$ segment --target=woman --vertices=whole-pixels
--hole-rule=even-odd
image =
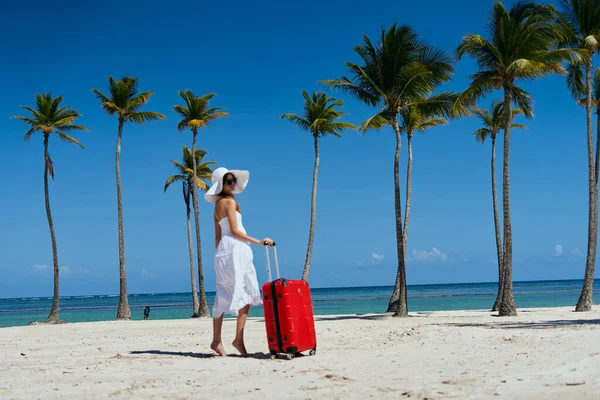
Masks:
[[[210,347],[220,356],[226,355],[221,338],[221,331],[224,313],[237,316],[236,337],[232,344],[243,356],[247,356],[243,334],[250,306],[262,304],[261,295],[253,262],[253,254],[249,243],[273,246],[273,241],[269,238],[258,240],[248,235],[243,227],[240,209],[233,195],[240,193],[245,189],[249,179],[249,171],[231,170],[222,167],[216,169],[212,175],[212,185],[205,195],[206,200],[215,204],[214,213],[214,218],[216,249],[214,260],[214,264],[216,275],[216,294],[212,312],[213,316],[213,341]]]

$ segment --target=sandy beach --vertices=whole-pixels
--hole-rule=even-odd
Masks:
[[[231,345],[235,324],[232,319],[224,323],[224,338],[230,357],[217,357],[210,350],[212,320],[186,320],[77,323],[51,326],[41,325],[0,329],[0,399],[19,399],[165,398],[174,399],[208,398],[250,398],[339,399],[346,398],[483,399],[487,398],[532,399],[600,399],[600,311],[576,313],[569,308],[520,309],[518,317],[498,318],[488,311],[412,312],[410,318],[398,319],[385,314],[328,316],[317,317],[318,353],[314,356],[298,357],[292,360],[271,360],[267,352],[263,318],[249,319],[246,330],[247,347],[252,357],[244,358],[235,355]]]

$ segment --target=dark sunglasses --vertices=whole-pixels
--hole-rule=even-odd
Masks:
[[[232,185],[236,183],[237,183],[237,178],[235,177],[231,178],[229,178],[225,180],[226,185]]]

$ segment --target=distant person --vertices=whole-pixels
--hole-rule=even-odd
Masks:
[[[150,311],[150,307],[148,306],[147,305],[144,309],[144,320],[148,320],[149,319]]]
[[[234,194],[240,194],[245,188],[249,179],[249,172],[241,170],[229,170],[222,167],[216,169],[212,175],[212,185],[204,196],[207,201],[215,204],[214,213],[214,220],[216,249],[214,259],[214,265],[216,276],[216,295],[212,311],[213,317],[213,340],[210,347],[219,355],[224,357],[226,353],[222,344],[221,333],[224,313],[237,316],[236,335],[232,345],[243,356],[248,356],[244,343],[244,329],[250,307],[262,304],[262,300],[255,268],[253,264],[253,254],[249,243],[273,246],[273,241],[269,238],[259,240],[247,235],[242,223],[242,217],[239,206],[234,198]]]

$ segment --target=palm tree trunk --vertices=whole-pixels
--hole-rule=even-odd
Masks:
[[[496,136],[494,133],[491,137],[492,143],[491,168],[491,174],[493,205],[494,220],[497,252],[498,272],[498,290],[497,297],[491,311],[498,311],[502,297],[503,287],[503,259],[502,248],[497,201],[496,179],[495,166],[495,154]]]
[[[56,240],[52,216],[50,207],[49,194],[48,181],[49,165],[51,165],[51,160],[48,151],[48,146],[49,134],[45,133],[44,136],[44,181],[45,203],[46,212],[50,231],[53,255],[54,278],[53,301],[50,313],[45,322],[48,323],[55,323],[62,322],[59,318],[58,314],[59,310],[59,270],[57,248]]]
[[[310,268],[311,264],[313,244],[314,242],[314,236],[316,216],[316,205],[317,183],[318,170],[320,159],[319,155],[318,142],[318,136],[314,135],[314,139],[315,159],[313,175],[313,181],[311,203],[311,219],[309,232],[309,236],[306,259],[302,276],[302,280],[307,281]]]
[[[406,210],[403,229],[404,250],[406,253],[408,233],[408,227],[410,219],[411,193],[412,169],[412,133],[407,132],[408,159],[407,172],[406,195]],[[388,306],[387,312],[394,312],[397,310],[399,295],[400,297],[400,280],[397,278],[392,297]]]
[[[197,167],[195,153],[196,147],[197,129],[193,129],[193,143],[192,147],[193,173],[193,183],[191,186],[194,210],[196,240],[198,267],[198,276],[200,293],[199,304],[197,313],[199,317],[210,317],[210,315],[204,285],[204,281],[202,265],[201,238],[200,233],[199,210],[197,190],[196,179],[197,179],[196,172]]]
[[[405,252],[407,247],[408,231],[409,223],[410,219],[411,197],[412,166],[412,132],[407,132],[407,139],[408,157],[407,172],[406,195],[406,208],[403,229],[403,234],[404,246]]]
[[[582,291],[576,306],[575,311],[589,311],[592,309],[593,287],[598,228],[598,187],[596,181],[595,162],[594,158],[593,137],[592,114],[592,93],[591,72],[592,66],[590,62],[586,67],[586,82],[587,96],[586,101],[587,135],[588,161],[589,170],[588,171],[589,193],[588,224],[588,240],[586,266],[583,287]]]
[[[595,182],[597,187],[598,185],[598,178],[600,163],[600,107],[596,110],[597,118],[597,122],[596,143],[595,168],[594,173],[595,171]]]
[[[131,314],[128,300],[126,278],[126,269],[124,243],[123,219],[122,200],[122,193],[120,173],[120,163],[121,143],[124,120],[119,119],[118,136],[116,151],[116,160],[115,158],[116,170],[117,200],[118,202],[118,226],[119,248],[120,276],[120,296],[117,317],[118,320],[127,320],[131,319]]]
[[[193,251],[192,235],[190,215],[191,211],[190,206],[190,191],[185,189],[185,184],[186,183],[182,184],[184,200],[186,205],[186,217],[187,227],[188,247],[189,253],[190,271],[191,285],[193,305],[193,313],[192,318],[197,318],[198,316],[197,312],[199,307],[199,303],[196,284],[194,268]]]
[[[509,162],[510,142],[510,131],[512,124],[512,90],[509,84],[505,84],[504,89],[505,122],[504,131],[504,152],[503,175],[503,219],[504,241],[504,250],[502,262],[503,266],[503,287],[501,301],[499,307],[499,316],[516,316],[517,314],[514,298],[512,284],[512,228],[510,212]]]
[[[395,307],[394,317],[408,317],[408,308],[407,297],[406,278],[405,259],[404,238],[403,236],[400,193],[399,170],[399,162],[401,146],[401,142],[400,129],[395,118],[393,124],[397,142],[394,162],[395,204],[395,214],[397,242],[398,269],[397,273],[396,284],[398,287],[398,297],[396,301],[393,296],[393,294],[387,309]],[[397,304],[391,304],[395,301]]]

